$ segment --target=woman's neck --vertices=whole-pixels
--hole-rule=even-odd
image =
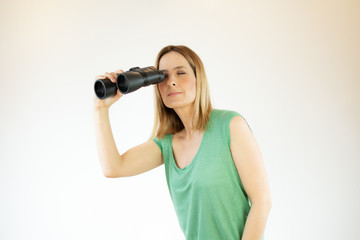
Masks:
[[[188,139],[191,139],[194,133],[193,125],[194,111],[194,105],[189,106],[180,108],[173,109],[177,114],[181,120],[184,126],[184,129],[181,131],[184,131],[184,137]]]

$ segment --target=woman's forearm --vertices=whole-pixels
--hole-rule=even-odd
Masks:
[[[267,220],[271,208],[270,204],[265,204],[257,203],[259,204],[254,203],[251,207],[245,226],[242,238],[242,240],[261,240],[264,234]]]
[[[109,119],[109,114],[108,109],[100,109],[98,110],[94,110],[95,133],[96,137],[96,144],[99,158],[102,168],[103,172],[105,176],[109,177],[113,176],[115,171],[119,168],[121,158],[119,153],[113,136]]]

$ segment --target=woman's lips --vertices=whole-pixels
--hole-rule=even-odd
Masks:
[[[169,96],[175,96],[181,93],[182,92],[172,92],[167,95]]]

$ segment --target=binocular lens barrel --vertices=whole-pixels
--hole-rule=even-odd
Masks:
[[[100,79],[96,80],[94,85],[95,93],[99,99],[103,99],[112,96],[116,94],[117,88],[122,94],[126,94],[135,91],[143,86],[147,86],[151,84],[156,84],[162,82],[165,78],[164,73],[151,66],[152,67],[140,68],[139,67],[131,68],[128,72],[120,73],[117,77],[116,83],[111,82],[111,80],[107,79]]]
[[[117,84],[113,83],[110,79],[99,79],[95,81],[94,89],[96,94],[99,99],[104,99],[111,96],[115,95],[117,90],[116,85]]]

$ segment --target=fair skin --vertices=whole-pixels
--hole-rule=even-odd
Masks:
[[[109,118],[109,110],[110,106],[120,99],[122,95],[118,89],[115,96],[101,100],[94,96],[94,118],[96,141],[97,151],[104,176],[111,178],[134,176],[146,172],[163,164],[162,154],[155,142],[151,140],[134,147],[121,154],[119,153],[113,136]],[[124,71],[120,70],[113,72],[107,72],[101,75],[96,76],[95,79],[102,79],[107,78],[115,83],[117,75]]]
[[[234,162],[241,180],[251,202],[251,208],[245,226],[242,239],[244,240],[261,239],[264,233],[267,219],[271,208],[271,198],[270,189],[267,178],[265,168],[260,149],[254,136],[244,119],[240,116],[235,116],[230,123],[230,130],[231,140],[230,147]]]
[[[231,142],[230,147],[234,162],[244,187],[249,197],[252,207],[247,219],[242,239],[245,240],[260,240],[264,233],[266,222],[271,206],[270,188],[268,183],[265,169],[260,150],[255,138],[242,117],[236,116],[231,120],[230,127]],[[165,105],[170,108],[173,108],[180,118],[183,123],[185,128],[173,136],[173,150],[178,167],[183,168],[189,164],[196,154],[202,140],[203,132],[199,131],[193,131],[192,120],[194,109],[194,102],[196,94],[196,78],[187,60],[180,54],[176,52],[170,52],[161,57],[159,64],[159,69],[164,71],[167,77],[164,81],[158,84],[159,91]],[[109,99],[100,100],[95,97],[94,104],[95,108],[94,113],[97,144],[98,152],[104,175],[108,177],[123,177],[136,175],[150,170],[164,163],[161,152],[157,145],[151,140],[132,148],[120,155],[117,150],[110,126],[109,117],[109,107],[115,102],[122,97],[121,93],[118,91],[117,95]],[[121,71],[112,72],[97,76],[96,79],[101,78],[108,78],[115,83],[116,77]]]
[[[189,164],[196,154],[201,142],[203,134],[203,131],[193,131],[193,127],[192,123],[194,108],[194,103],[196,95],[196,77],[189,63],[180,53],[172,51],[164,55],[160,60],[158,69],[163,70],[167,77],[164,81],[158,84],[158,88],[162,99],[165,105],[170,108],[174,109],[184,125],[184,129],[173,135],[173,141],[172,143],[175,160],[179,168],[183,168]]]

